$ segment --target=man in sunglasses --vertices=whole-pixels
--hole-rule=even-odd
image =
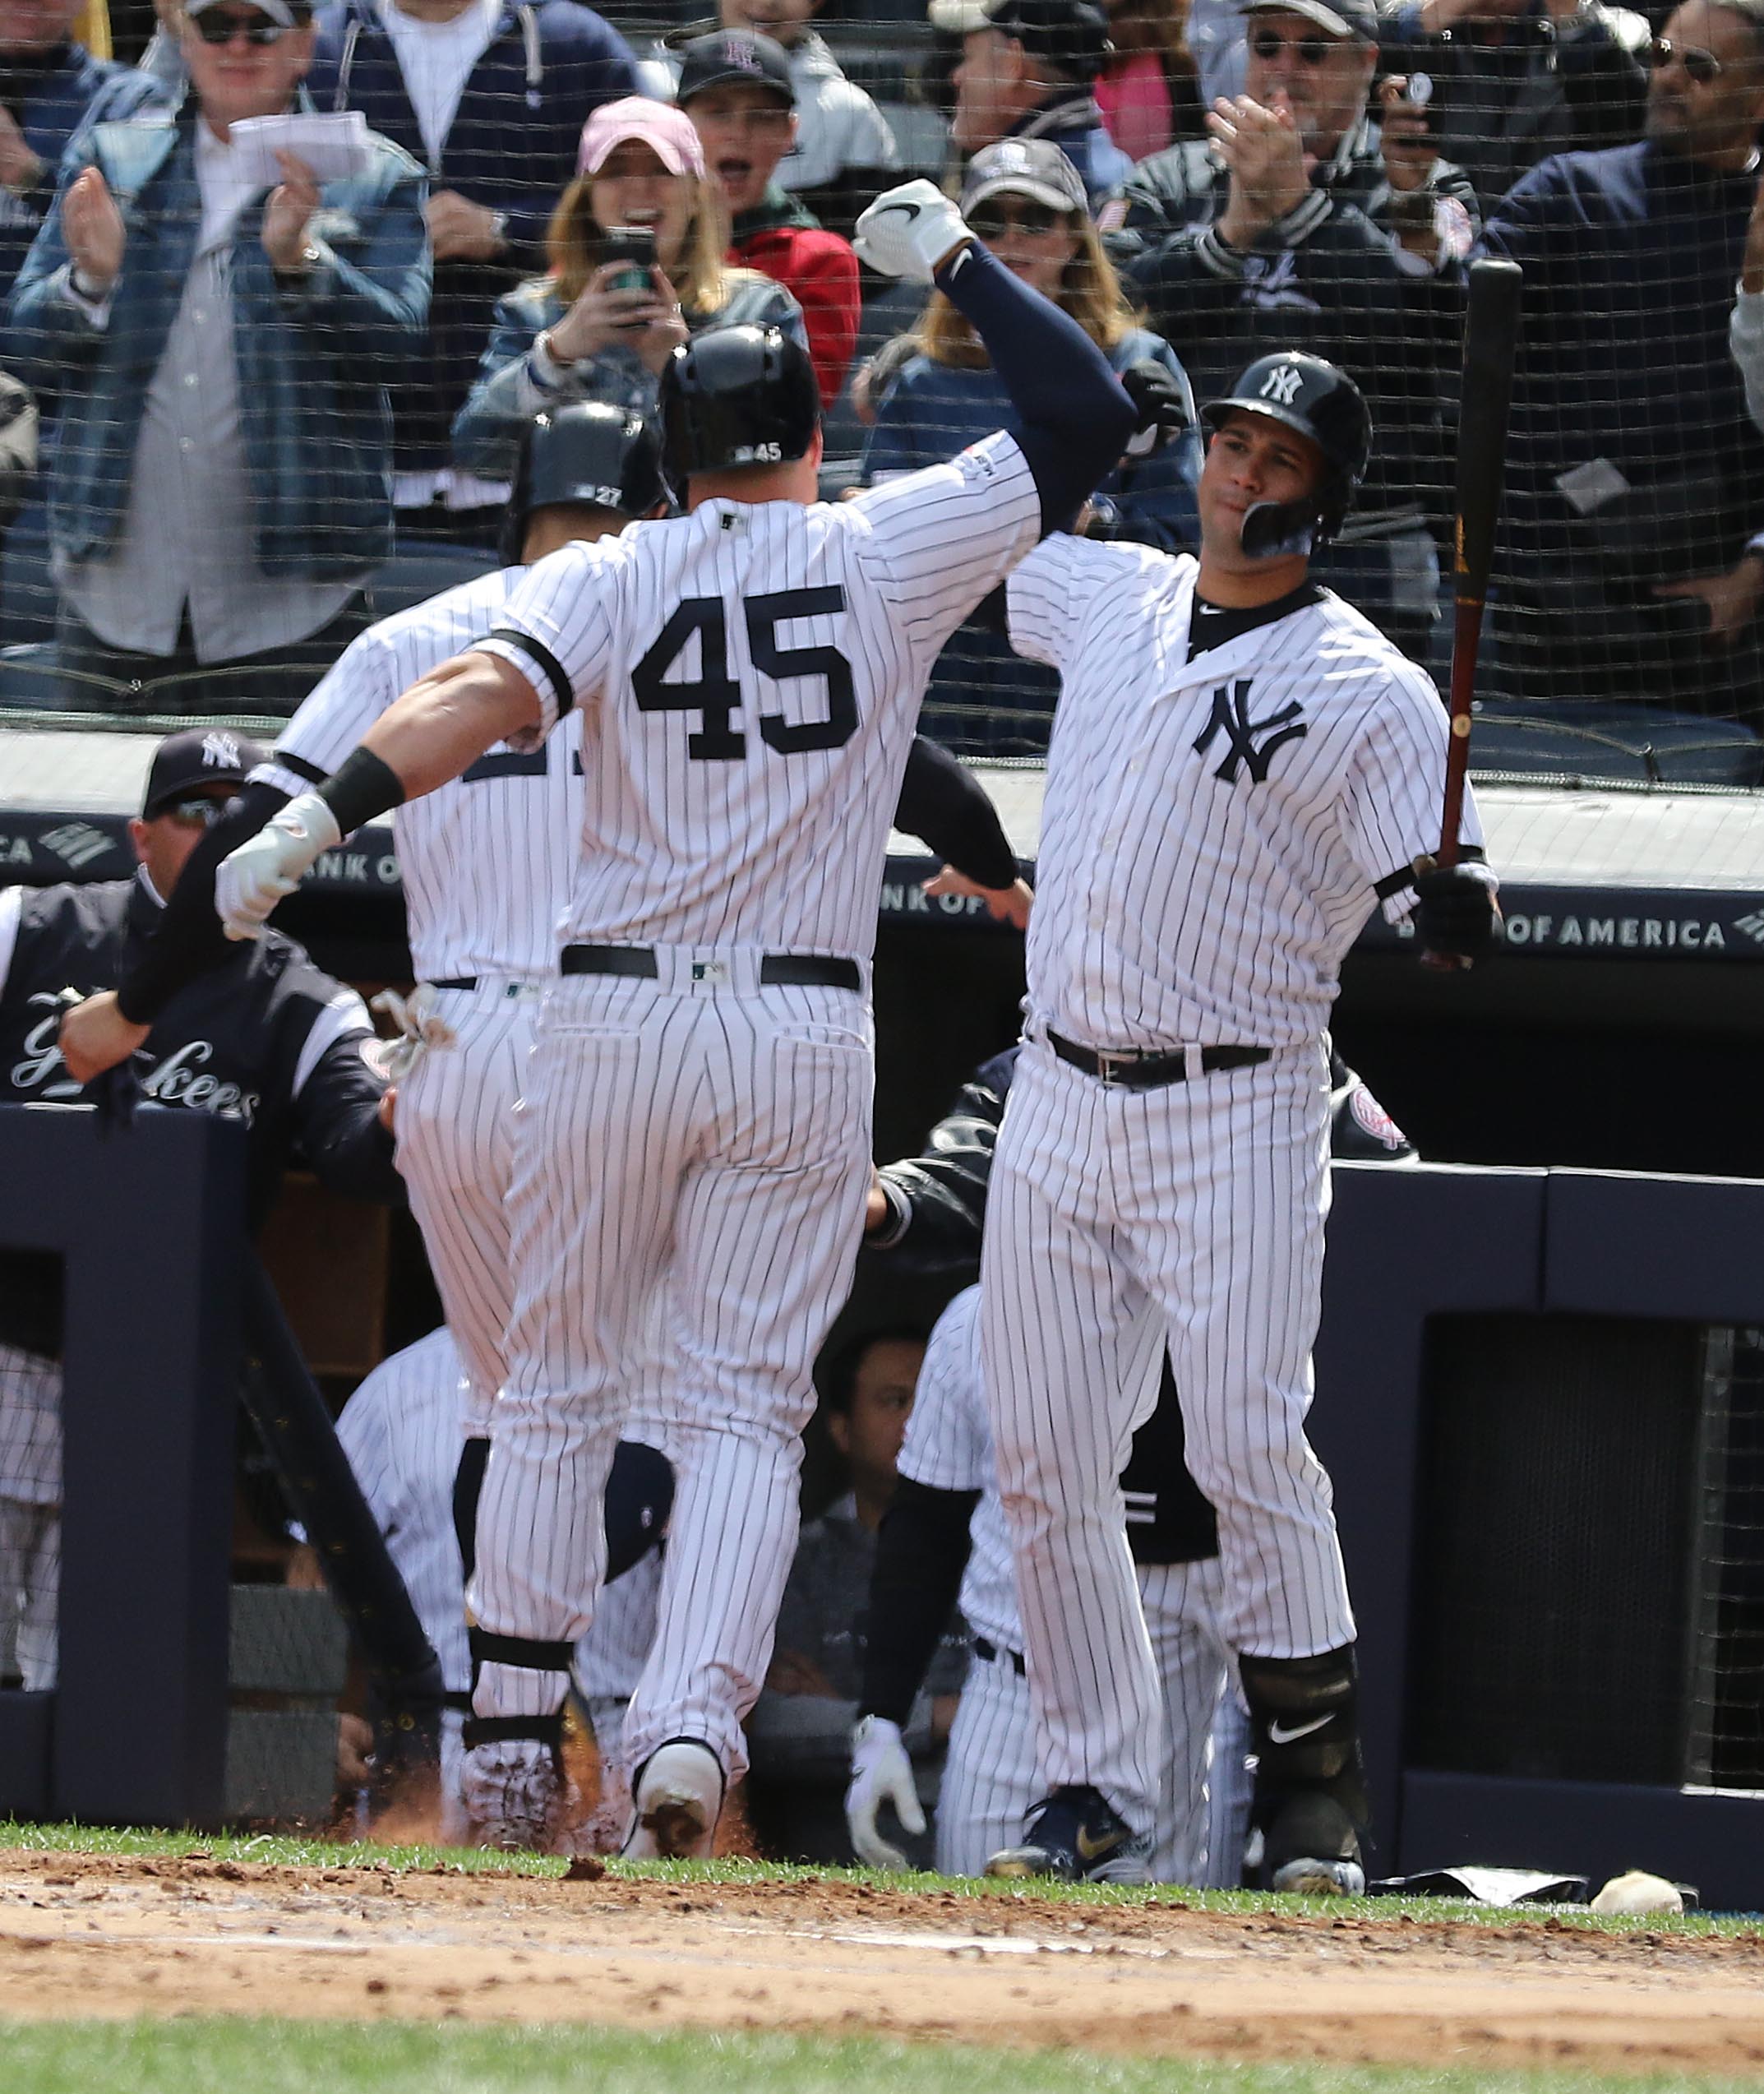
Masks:
[[[1005,137],[1043,138],[1059,146],[1077,169],[1093,208],[1131,172],[1131,161],[1110,140],[1093,90],[1111,49],[1105,15],[1087,0],[930,0],[930,19],[934,29],[963,38],[962,54],[950,76],[956,96],[951,141],[964,156]]]
[[[1749,418],[1728,342],[1730,317],[1759,179],[1758,132],[1764,122],[1764,6],[1760,0],[1688,0],[1670,14],[1653,47],[1645,138],[1623,148],[1549,158],[1518,183],[1489,218],[1487,250],[1521,263],[1526,280],[1502,537],[1496,551],[1495,628],[1500,670],[1519,698],[1595,728],[1610,701],[1764,724],[1764,438]],[[1752,752],[1741,750],[1743,783],[1757,782]]]
[[[372,1028],[358,996],[315,967],[300,945],[274,931],[183,989],[164,1006],[132,1066],[141,1096],[161,1107],[205,1112],[243,1123],[247,1130],[247,1213],[254,1227],[267,1213],[293,1150],[335,1190],[392,1204],[403,1200],[390,1134],[380,1121],[385,1084],[362,1056]],[[141,816],[128,825],[137,868],[132,878],[0,891],[0,1104],[74,1104],[81,1090],[64,1067],[56,1038],[67,990],[85,995],[113,986],[138,956],[187,859],[265,751],[225,728],[192,728],[161,742],[149,770]],[[0,1250],[0,1671],[9,1643],[27,1689],[53,1685],[61,1484],[62,1270],[53,1254]]]
[[[1377,438],[1354,522],[1318,562],[1318,573],[1415,658],[1426,655],[1438,608],[1438,539],[1447,508],[1446,407],[1459,347],[1462,261],[1476,229],[1476,201],[1468,177],[1397,127],[1385,136],[1367,119],[1367,100],[1378,63],[1378,17],[1372,0],[1255,0],[1244,10],[1249,49],[1244,94],[1217,103],[1208,118],[1208,142],[1177,145],[1143,162],[1121,194],[1114,245],[1155,326],[1171,344],[1201,394],[1220,389],[1257,354],[1294,344],[1349,371],[1365,393]]]
[[[96,125],[70,150],[60,200],[35,239],[10,303],[12,368],[39,395],[61,398],[60,434],[49,475],[50,549],[62,603],[61,657],[67,669],[133,686],[227,666],[227,700],[287,712],[367,618],[363,587],[391,549],[386,386],[423,340],[430,284],[421,169],[390,142],[368,132],[353,172],[321,186],[311,167],[285,152],[266,181],[232,127],[289,109],[312,59],[315,33],[306,0],[189,0],[179,33],[190,87],[179,109]]]
[[[1651,29],[1646,15],[1600,0],[1408,0],[1385,16],[1382,27],[1383,62],[1395,77],[1421,84],[1415,112],[1439,153],[1465,168],[1489,207],[1521,176],[1549,153],[1619,145],[1635,140],[1642,128]]]

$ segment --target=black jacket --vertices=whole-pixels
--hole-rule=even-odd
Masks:
[[[187,985],[167,1005],[133,1062],[142,1098],[167,1107],[205,1112],[242,1121],[247,1126],[247,1220],[254,1230],[266,1217],[289,1163],[297,1153],[329,1186],[354,1196],[400,1204],[404,1189],[393,1166],[393,1139],[376,1120],[385,1084],[362,1058],[358,999],[314,965],[299,945],[272,930],[238,950],[224,967]],[[0,1103],[72,1102],[80,1097],[56,1047],[59,992],[71,987],[87,994],[113,987],[156,920],[160,907],[142,874],[132,880],[24,891],[8,956],[5,929],[16,889],[0,896]],[[48,1254],[0,1252],[0,1339],[55,1357],[61,1352],[60,1264]]]
[[[1177,353],[1202,403],[1221,392],[1258,355],[1291,346],[1310,351],[1346,368],[1365,391],[1374,428],[1372,461],[1346,537],[1367,536],[1415,520],[1416,510],[1442,524],[1446,512],[1447,453],[1461,343],[1463,272],[1451,263],[1434,274],[1410,274],[1389,231],[1392,198],[1374,127],[1363,124],[1314,175],[1311,193],[1248,254],[1235,254],[1212,230],[1227,201],[1228,174],[1207,145],[1179,144],[1140,163],[1123,191],[1124,222],[1110,243],[1154,326]],[[1462,169],[1437,165],[1432,193],[1465,215],[1460,229],[1466,241],[1480,223],[1475,191]]]
[[[1466,169],[1489,210],[1520,177],[1549,154],[1627,144],[1642,135],[1646,91],[1648,22],[1644,15],[1586,0],[1570,25],[1559,29],[1539,0],[1507,25],[1499,44],[1480,39],[1468,23],[1430,35],[1420,26],[1419,4],[1398,7],[1381,25],[1382,69],[1402,76],[1425,73],[1430,81],[1429,130],[1442,154]]]

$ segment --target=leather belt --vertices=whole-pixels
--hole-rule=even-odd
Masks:
[[[483,978],[473,975],[432,978],[427,985],[441,990],[475,992],[487,981],[494,982],[501,978]],[[524,978],[510,978],[503,981],[499,992],[506,997],[512,998],[543,990],[544,983]]]
[[[988,1639],[977,1635],[973,1639],[972,1648],[977,1656],[988,1662],[1007,1659],[1018,1676],[1026,1676],[1026,1662],[1023,1653],[1013,1650],[1003,1650]]]
[[[863,975],[857,960],[846,957],[807,954],[775,953],[762,955],[758,976],[762,985],[816,986],[861,992]],[[563,948],[560,968],[564,976],[598,975],[649,979],[658,978],[659,963],[653,947],[580,944]]]
[[[1049,1029],[1046,1037],[1057,1057],[1108,1085],[1130,1089],[1150,1089],[1181,1083],[1189,1078],[1188,1058],[1184,1052],[1165,1052],[1149,1051],[1099,1052],[1075,1043]],[[1200,1049],[1199,1066],[1203,1075],[1256,1065],[1271,1060],[1271,1049],[1245,1047],[1209,1047]]]

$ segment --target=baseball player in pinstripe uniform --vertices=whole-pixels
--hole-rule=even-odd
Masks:
[[[837,506],[815,502],[819,398],[803,352],[772,329],[712,331],[679,350],[663,377],[664,451],[690,513],[539,562],[479,645],[413,686],[318,793],[300,797],[226,862],[216,889],[230,928],[248,936],[324,848],[389,807],[445,784],[499,740],[537,738],[582,708],[587,811],[558,983],[541,1007],[511,1188],[516,1297],[478,1523],[472,1641],[479,1666],[464,1782],[479,1822],[543,1837],[556,1791],[551,1752],[571,1646],[591,1619],[603,1556],[598,1512],[627,1357],[658,1305],[669,1347],[663,1409],[679,1473],[657,1641],[628,1715],[624,1751],[636,1771],[632,1853],[707,1851],[727,1782],[745,1764],[740,1721],[760,1688],[797,1528],[797,1475],[813,1356],[848,1285],[869,1180],[870,1033],[865,992],[888,827],[926,675],[948,634],[1120,455],[1137,418],[1119,382],[1081,331],[995,264],[935,187],[918,182],[880,198],[862,227],[873,262],[936,281],[981,332],[1023,422],[948,462]]]
[[[1217,1513],[1226,1636],[1236,1653],[1258,1757],[1252,1839],[1263,1880],[1277,1888],[1358,1891],[1365,1804],[1355,1710],[1354,1628],[1326,1478],[1305,1436],[1328,1183],[1325,1029],[1342,957],[1374,905],[1408,914],[1433,952],[1469,960],[1490,949],[1498,921],[1485,867],[1415,871],[1438,840],[1447,722],[1433,687],[1363,617],[1308,580],[1310,550],[1341,524],[1368,451],[1369,424],[1357,390],[1332,367],[1296,352],[1263,358],[1203,414],[1212,432],[1200,483],[1201,560],[1055,538],[1022,563],[1007,591],[1013,644],[1062,673],[1028,943],[1027,1038],[997,1144],[982,1263],[983,1372],[1014,1552],[1040,1761],[1052,1791],[997,1869],[1085,1875],[1143,1854],[1159,1808],[1161,1719],[1157,1675],[1123,1530],[1119,1477],[1133,1431],[1154,1402],[1156,1343],[1168,1337],[1193,1475]],[[1479,857],[1476,811],[1466,802],[1464,838]]]
[[[918,1561],[901,1569],[930,1586],[929,1606],[903,1603],[888,1558],[894,1535],[884,1522],[870,1617],[863,1707],[898,1699],[922,1665],[894,1645],[911,1641],[916,1617],[947,1613],[949,1585],[926,1561],[940,1552],[922,1548],[926,1518],[949,1518],[967,1530],[967,1560],[960,1573],[959,1609],[973,1634],[972,1654],[951,1736],[936,1815],[936,1867],[945,1874],[979,1876],[992,1855],[1015,1838],[1043,1783],[1038,1772],[1009,1546],[981,1382],[977,1287],[968,1287],[949,1304],[929,1342],[898,1467],[903,1491],[910,1490],[920,1515],[901,1536]],[[1221,1579],[1216,1555],[1137,1562],[1137,1576],[1163,1696],[1162,1762],[1152,1851],[1134,1872],[1157,1880],[1229,1887],[1238,1882],[1248,1797],[1245,1727],[1234,1697],[1226,1693],[1230,1657],[1218,1623]],[[848,1810],[853,1847],[875,1866],[905,1865],[875,1828],[879,1804],[891,1800],[912,1830],[917,1809],[910,1765],[898,1763],[898,1727],[870,1713],[856,1727]],[[1161,1496],[1177,1500],[1167,1518],[1187,1530],[1180,1457],[1164,1465],[1159,1488],[1129,1497],[1129,1532],[1158,1524]]]
[[[447,1694],[441,1748],[442,1839],[456,1843],[471,1831],[460,1800],[461,1726],[469,1703],[469,1661],[461,1559],[452,1517],[466,1364],[452,1332],[445,1324],[382,1362],[356,1389],[338,1419],[338,1437],[441,1663]],[[607,1493],[608,1593],[592,1629],[576,1648],[574,1669],[603,1759],[616,1754],[622,1713],[653,1632],[658,1554],[672,1496],[672,1474],[665,1460],[646,1445],[624,1439],[615,1456]]]

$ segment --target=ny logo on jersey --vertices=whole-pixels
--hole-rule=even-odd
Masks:
[[[1293,365],[1283,363],[1277,366],[1268,373],[1260,390],[1260,397],[1271,399],[1282,405],[1291,405],[1302,386],[1302,372]]]
[[[1224,733],[1230,744],[1229,752],[1213,774],[1224,783],[1235,784],[1241,765],[1247,765],[1253,784],[1266,781],[1271,757],[1282,744],[1308,734],[1308,725],[1303,723],[1301,705],[1296,700],[1266,719],[1252,722],[1248,716],[1251,679],[1240,678],[1231,686],[1220,686],[1214,692],[1210,721],[1192,745],[1195,752],[1205,756],[1218,734]]]

